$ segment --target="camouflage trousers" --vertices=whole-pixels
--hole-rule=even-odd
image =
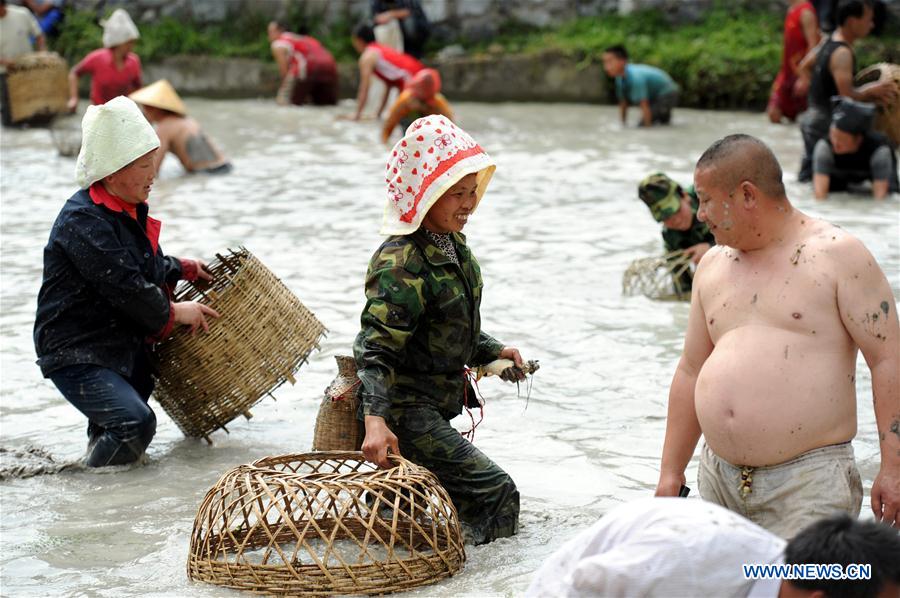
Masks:
[[[500,538],[514,535],[518,530],[519,493],[511,477],[458,432],[436,409],[425,407],[404,408],[392,429],[398,437],[401,454],[406,458],[428,469],[435,474],[449,495],[458,513],[464,531],[475,544],[484,544]]]

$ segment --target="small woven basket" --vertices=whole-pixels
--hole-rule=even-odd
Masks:
[[[217,254],[217,258],[208,268],[213,276],[212,284],[201,280],[182,283],[176,292],[176,301],[196,300],[219,311],[220,319],[210,319],[210,332],[193,335],[185,328],[178,329],[160,344],[157,352],[159,375],[155,392],[157,401],[187,436],[204,438],[210,443],[209,434],[225,425],[239,415],[251,418],[249,408],[286,381],[295,382],[294,374],[318,345],[326,330],[318,320],[280,280],[244,247],[225,256]]]
[[[888,80],[893,81],[897,94],[893,102],[887,105],[879,105],[876,113],[875,128],[888,136],[896,147],[900,144],[900,65],[889,63],[878,63],[859,72],[855,78],[855,85],[860,86],[871,82]]]
[[[9,106],[9,119],[12,124],[43,117],[50,117],[67,109],[68,93],[67,64],[58,54],[51,52],[40,52],[24,55],[16,59],[15,63],[7,68],[6,83]]]
[[[229,470],[204,497],[194,523],[187,566],[188,578],[217,585],[273,595],[325,596],[355,594],[384,594],[433,583],[459,572],[466,558],[457,513],[444,489],[430,471],[393,455],[393,468],[380,470],[356,452],[327,452],[270,457]]]
[[[622,283],[623,295],[636,295],[641,294],[651,299],[666,300],[690,300],[691,291],[683,283],[683,277],[690,274],[691,260],[685,253],[679,250],[661,256],[636,259],[629,266],[624,273]]]
[[[359,402],[357,395],[360,383],[356,373],[356,360],[350,356],[335,356],[338,367],[338,375],[326,389],[316,420],[314,434],[313,451],[359,451],[364,437],[364,428],[357,417]]]

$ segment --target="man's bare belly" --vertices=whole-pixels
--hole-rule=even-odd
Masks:
[[[808,335],[768,326],[750,324],[731,329],[721,337],[699,373],[695,390],[695,408],[706,442],[718,456],[735,465],[761,466],[779,464],[812,449],[851,440],[856,432],[855,371],[855,351],[823,349],[822,339],[811,339]]]

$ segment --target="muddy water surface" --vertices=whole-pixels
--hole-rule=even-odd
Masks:
[[[657,168],[689,184],[693,164],[710,142],[730,132],[749,132],[770,142],[785,166],[790,198],[800,209],[835,222],[863,240],[884,267],[896,295],[900,286],[900,208],[896,197],[884,203],[843,195],[815,204],[807,187],[794,183],[800,140],[797,128],[771,126],[758,114],[677,110],[673,128],[650,130],[618,127],[614,108],[582,105],[459,104],[460,123],[497,159],[498,168],[485,199],[465,230],[486,279],[482,313],[485,330],[542,362],[529,402],[495,378],[481,383],[488,403],[475,442],[515,478],[523,497],[520,535],[468,550],[469,561],[459,576],[419,591],[420,595],[520,595],[533,572],[555,547],[615,505],[653,492],[663,437],[668,386],[681,349],[689,306],[621,296],[621,273],[632,259],[662,250],[657,226],[636,196],[637,181]],[[269,455],[308,450],[321,393],[336,372],[333,356],[347,352],[357,330],[366,262],[379,242],[385,148],[378,145],[375,123],[334,122],[334,115],[351,110],[278,108],[265,101],[188,101],[189,108],[231,157],[236,170],[226,177],[186,176],[170,156],[151,195],[152,212],[164,222],[161,243],[168,254],[209,258],[217,251],[243,244],[264,261],[331,330],[321,349],[301,371],[296,385],[283,388],[253,409],[254,419],[234,421],[228,434],[216,432],[213,445],[185,438],[157,405],[158,431],[145,466],[114,472],[73,472],[0,482],[2,593],[15,596],[78,595],[219,596],[229,592],[187,581],[185,568],[191,524],[202,496],[227,468]],[[31,332],[41,271],[41,251],[59,207],[74,191],[74,160],[57,157],[46,130],[3,130],[0,158],[2,300],[0,317],[1,431],[3,448],[42,447],[61,461],[79,459],[85,448],[85,422],[35,367]],[[860,431],[854,444],[867,496],[879,461],[869,373],[861,359],[857,379]],[[687,474],[696,494],[696,463]]]

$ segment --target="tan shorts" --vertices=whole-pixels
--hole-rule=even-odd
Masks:
[[[704,443],[701,454],[698,477],[700,495],[703,499],[720,505],[746,517],[755,523],[788,540],[811,523],[836,512],[845,512],[854,517],[859,516],[862,499],[862,485],[851,444],[847,442],[811,450],[787,462],[773,466],[753,467],[735,466],[720,458]]]

